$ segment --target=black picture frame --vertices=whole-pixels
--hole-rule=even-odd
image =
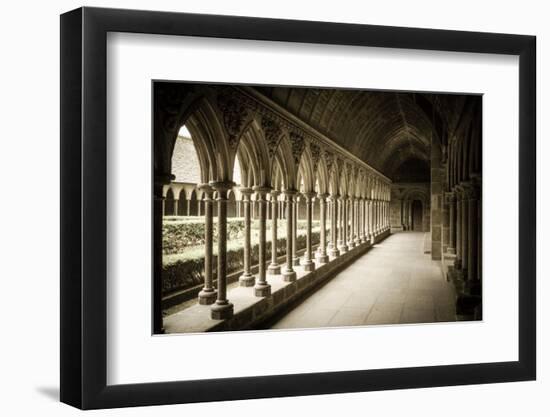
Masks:
[[[536,66],[536,38],[531,36],[303,21],[84,7],[61,15],[61,310],[61,401],[83,409],[122,407],[336,393],[534,380],[536,376]],[[107,185],[106,38],[108,32],[120,32],[276,41],[516,55],[519,59],[519,361],[507,362],[264,376],[107,386],[107,367],[106,329],[107,325],[106,245],[107,233]]]

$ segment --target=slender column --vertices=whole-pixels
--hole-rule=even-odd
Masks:
[[[318,262],[322,264],[327,263],[329,260],[326,249],[326,199],[329,194],[320,194],[316,197],[319,199],[320,207],[320,244],[316,256]]]
[[[259,220],[259,262],[258,279],[254,288],[256,297],[265,297],[271,295],[271,286],[267,283],[266,278],[266,207],[267,203],[266,198],[266,193],[270,192],[270,188],[260,187],[253,187],[258,196]]]
[[[268,274],[273,275],[279,275],[281,272],[281,268],[278,263],[277,250],[277,214],[279,210],[278,207],[278,197],[280,192],[274,189],[271,193],[272,230],[271,245],[271,263],[268,268]]]
[[[190,204],[191,200],[187,199],[189,200],[186,200],[186,215],[189,216],[190,216]]]
[[[218,243],[217,266],[217,299],[211,308],[211,318],[217,320],[231,318],[233,315],[233,304],[227,300],[227,200],[228,190],[233,186],[233,182],[223,182],[211,182],[210,185],[217,191],[218,217]]]
[[[354,197],[350,197],[348,201],[349,210],[348,211],[350,214],[351,219],[349,227],[350,232],[348,238],[348,244],[349,248],[351,248],[355,247],[355,210],[354,212],[355,201]]]
[[[413,200],[409,200],[408,203],[408,224],[409,230],[412,230],[413,228],[413,210],[412,204],[413,206]]]
[[[174,198],[173,203],[173,215],[176,216],[178,215],[178,202],[179,200]]]
[[[162,307],[162,296],[163,284],[162,280],[163,262],[162,237],[163,227],[163,217],[165,214],[165,207],[164,203],[165,199],[163,192],[164,185],[169,184],[172,177],[170,174],[160,175],[155,172],[153,189],[154,195],[153,220],[154,224],[153,231],[153,266],[154,270],[153,291],[153,330],[154,334],[160,334],[164,333]]]
[[[293,266],[300,266],[300,259],[297,254],[297,223],[299,212],[299,200],[300,196],[298,193],[292,201],[293,216],[292,231],[292,246]]]
[[[446,251],[451,254],[456,254],[456,196],[454,192],[450,193],[449,202],[449,245]]]
[[[213,189],[207,184],[199,184],[200,189],[204,191],[205,195],[205,245],[204,286],[198,295],[200,305],[209,305],[215,302],[217,294],[213,286],[213,267],[212,263],[213,259],[213,211],[212,207],[213,203],[212,197]]]
[[[362,210],[363,212],[362,217],[362,221],[363,237],[362,239],[363,243],[367,243],[369,239],[368,234],[368,229],[367,208],[367,199],[363,197],[362,202]]]
[[[317,194],[313,192],[304,194],[306,201],[306,249],[304,257],[304,264],[303,266],[305,271],[315,271],[315,264],[312,259],[311,228],[312,230],[312,199]]]
[[[330,256],[334,257],[338,257],[340,254],[337,241],[338,236],[338,229],[337,224],[338,220],[338,195],[330,195],[331,209],[331,247],[329,252]]]
[[[469,238],[468,223],[469,219],[468,212],[468,205],[467,196],[465,190],[466,184],[461,184],[462,188],[461,199],[461,219],[462,223],[461,227],[462,231],[462,246],[461,250],[462,254],[462,270],[464,274],[464,279],[467,279],[468,264],[469,260],[468,253],[468,244]]]
[[[347,202],[348,200],[347,196],[341,196],[342,211],[341,209],[342,215],[342,237],[341,235],[342,244],[339,250],[343,253],[348,252],[349,248],[347,244],[348,226],[348,206]]]
[[[293,223],[293,200],[296,194],[296,190],[286,190],[284,193],[286,197],[286,213],[287,227],[286,250],[286,267],[282,273],[284,281],[291,282],[296,280],[296,273],[293,269],[293,256],[292,258],[293,250],[292,239]]]
[[[241,188],[241,193],[243,197],[245,230],[244,231],[244,270],[242,275],[239,279],[240,286],[249,287],[254,286],[255,282],[255,278],[250,269],[251,269],[251,197],[253,190],[249,188]]]
[[[455,222],[456,228],[456,252],[455,267],[460,270],[462,266],[462,235],[463,237],[462,228],[462,211],[461,204],[462,206],[461,197],[461,191],[457,188],[455,192],[456,196],[456,224]]]
[[[478,270],[477,266],[478,254],[478,206],[478,188],[473,184],[467,189],[468,209],[468,273],[467,277],[470,282],[476,281],[479,279],[477,275]]]

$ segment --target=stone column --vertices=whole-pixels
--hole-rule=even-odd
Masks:
[[[348,202],[350,217],[351,217],[350,226],[349,228],[350,232],[348,238],[348,247],[351,248],[355,247],[355,199],[352,195],[352,197],[349,197],[349,204]]]
[[[456,188],[455,190],[456,202],[455,201],[456,207],[456,224],[455,222],[456,230],[456,248],[455,246],[456,251],[455,268],[461,269],[462,265],[462,220],[461,193],[460,189]]]
[[[456,254],[456,196],[454,192],[449,193],[449,244],[446,251],[450,254]]]
[[[468,207],[468,201],[466,193],[466,188],[468,184],[464,183],[461,183],[462,188],[461,199],[461,218],[462,226],[461,224],[462,236],[461,248],[462,258],[462,270],[464,274],[463,278],[467,279],[468,264],[469,260],[468,253],[469,232],[468,227],[469,218]]]
[[[191,200],[187,199],[186,202],[186,215],[189,216],[190,216],[190,204]]]
[[[343,253],[348,252],[349,248],[347,244],[348,232],[348,197],[346,196],[341,196],[342,211],[341,209],[342,215],[342,244],[339,250]]]
[[[274,189],[271,193],[272,230],[271,257],[271,263],[268,268],[268,274],[273,275],[277,275],[281,273],[281,268],[278,263],[277,250],[277,213],[279,212],[278,205],[278,197],[280,192]]]
[[[250,287],[255,285],[255,278],[250,269],[251,267],[251,197],[253,190],[249,188],[241,188],[241,193],[243,197],[245,230],[244,231],[244,268],[243,275],[239,279],[240,286]]]
[[[326,249],[326,199],[329,194],[320,194],[316,197],[319,199],[320,207],[320,244],[316,256],[318,262],[322,264],[327,263],[329,260]]]
[[[293,243],[292,245],[293,227],[294,223],[293,218],[293,212],[294,210],[293,205],[293,200],[297,192],[293,190],[286,190],[284,193],[286,197],[286,214],[287,226],[286,249],[286,267],[282,273],[284,281],[291,282],[296,281],[296,273],[293,269]]]
[[[254,287],[255,295],[258,297],[268,297],[271,293],[271,287],[266,280],[266,252],[267,254],[266,245],[266,207],[267,203],[266,198],[266,194],[270,192],[270,188],[262,187],[253,187],[258,196],[259,220],[259,262],[258,279]]]
[[[153,290],[153,330],[154,334],[160,334],[164,333],[163,323],[162,304],[163,280],[162,282],[163,260],[162,240],[163,228],[163,218],[165,214],[165,204],[164,206],[165,197],[163,194],[163,188],[165,184],[169,184],[172,177],[170,174],[162,175],[155,173],[154,182],[154,196],[153,219],[154,224],[153,231],[153,238],[154,242],[153,249],[153,267],[154,271]]]
[[[468,188],[466,194],[468,205],[468,267],[467,277],[469,282],[475,285],[474,281],[478,281],[479,277],[477,276],[478,270],[477,262],[478,260],[478,207],[479,191],[477,186],[472,183]]]
[[[228,190],[233,186],[232,182],[224,181],[209,183],[217,192],[218,216],[218,243],[217,266],[217,299],[211,308],[211,318],[217,320],[227,319],[233,317],[233,304],[227,300],[227,209],[227,198]]]
[[[300,194],[297,194],[292,202],[293,215],[292,232],[292,248],[293,266],[300,266],[300,259],[297,254],[297,223],[299,211],[299,202]]]
[[[173,204],[173,215],[176,216],[178,215],[178,202],[179,200],[175,198],[174,197]]]
[[[209,305],[215,302],[217,294],[213,287],[213,267],[212,263],[213,259],[213,207],[212,209],[213,202],[212,197],[213,189],[207,184],[199,184],[200,189],[204,191],[205,197],[205,243],[204,288],[198,293],[199,304],[204,305]]]
[[[306,230],[306,249],[304,257],[304,262],[303,266],[305,271],[315,271],[315,264],[312,259],[311,228],[312,230],[312,199],[315,197],[316,193],[312,192],[304,194],[306,201],[306,223],[307,221]]]
[[[334,257],[338,257],[340,254],[337,241],[338,237],[338,229],[337,225],[338,221],[338,195],[330,195],[331,209],[331,247],[329,252],[330,256]]]

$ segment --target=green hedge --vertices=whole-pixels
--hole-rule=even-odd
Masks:
[[[204,248],[193,248],[182,253],[163,256],[163,271],[162,275],[164,295],[180,290],[191,288],[204,282]],[[243,269],[244,250],[242,240],[236,241],[228,241],[227,254],[227,268],[229,274]],[[282,257],[286,252],[286,237],[277,239],[277,255]],[[251,247],[251,261],[252,265],[258,264],[259,250],[259,244],[253,244]],[[297,236],[297,249],[303,249],[306,245],[306,235],[304,231],[299,230]],[[315,245],[319,243],[320,235],[318,228],[312,230],[312,244]],[[267,253],[266,257],[269,264],[271,257],[271,250],[270,235],[268,236]],[[213,269],[215,280],[217,256],[217,247],[214,246]]]
[[[205,223],[203,218],[197,217],[183,217],[171,216],[165,218],[163,224],[163,254],[174,254],[183,252],[186,248],[194,246],[200,246],[205,244],[204,235],[205,237]],[[241,218],[229,218],[227,224],[227,230],[228,240],[238,239],[243,237],[244,225],[244,220]],[[217,235],[217,219],[214,217],[213,230],[213,235],[215,240]]]

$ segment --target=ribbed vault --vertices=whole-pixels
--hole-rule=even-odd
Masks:
[[[431,139],[433,133],[439,141],[444,142],[449,131],[454,130],[465,103],[465,96],[417,93],[404,93],[373,91],[311,88],[257,87],[258,91],[333,140],[343,147],[392,179],[404,171],[402,167],[413,162],[424,161],[429,168]]]

